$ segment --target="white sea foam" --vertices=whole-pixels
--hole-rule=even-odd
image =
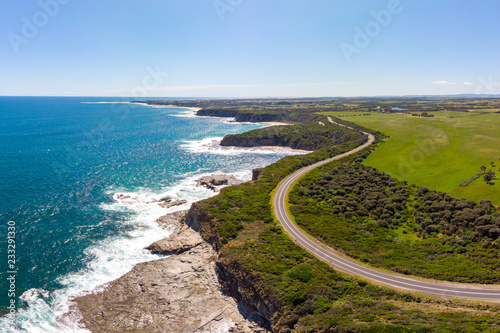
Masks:
[[[225,118],[221,118],[226,120],[222,121],[226,124],[238,125],[242,125],[243,126],[248,125],[259,126],[259,128],[263,128],[273,126],[275,125],[271,122],[262,123],[264,122],[257,123],[255,122],[242,122],[236,121],[236,118],[231,118],[229,119]],[[213,118],[217,118],[221,119],[220,117],[200,116],[201,117]]]
[[[158,108],[162,109],[167,108],[183,110],[178,114],[170,114],[171,116],[182,117],[195,117],[197,112],[200,108],[192,107],[185,107],[168,104],[156,104],[140,103],[136,102],[132,103],[133,102],[126,102],[132,104],[141,105],[153,108]]]
[[[5,318],[0,318],[0,332],[19,332],[42,333],[71,332],[81,333],[89,331],[77,325],[80,318],[78,312],[74,310],[73,298],[102,290],[109,282],[118,278],[129,271],[138,263],[158,259],[158,257],[143,249],[156,240],[167,237],[170,232],[159,227],[155,221],[159,217],[171,212],[188,209],[193,202],[213,196],[215,192],[204,187],[196,186],[196,180],[203,176],[222,173],[212,172],[208,169],[199,169],[179,176],[180,180],[176,184],[164,188],[160,191],[153,191],[147,188],[132,189],[118,188],[110,188],[107,194],[114,199],[111,203],[101,204],[100,208],[106,211],[127,212],[128,219],[113,222],[124,224],[123,231],[88,248],[83,252],[89,261],[84,269],[63,276],[57,280],[63,287],[51,292],[41,289],[30,289],[20,297],[28,306],[24,309],[18,309],[16,320],[20,330],[13,330]],[[222,155],[255,154],[277,154],[288,155],[306,153],[301,151],[278,147],[240,148],[220,146],[221,137],[210,137],[196,141],[185,141],[181,147],[194,153],[210,153]],[[185,204],[166,209],[160,206],[158,201],[166,197],[173,199],[188,200]],[[251,179],[251,170],[230,173],[240,179],[246,181]],[[110,103],[129,103],[127,102],[88,102],[93,104]],[[194,115],[192,110],[183,111],[179,114]],[[96,226],[110,221],[96,221]]]
[[[187,109],[189,110],[185,110],[178,112],[180,113],[172,114],[171,115],[171,116],[185,118],[191,118],[200,117],[198,116],[197,115],[197,111],[192,109]]]
[[[176,175],[177,178],[187,178],[189,176],[196,175],[202,173],[203,171],[207,171],[208,173],[209,169],[207,168],[200,168],[195,171],[186,172],[181,174]]]
[[[298,155],[311,153],[308,151],[293,149],[286,147],[278,147],[274,146],[264,147],[243,147],[223,146],[219,145],[223,137],[209,137],[201,140],[197,140],[185,141],[179,145],[181,148],[193,153],[208,153],[220,155],[230,155],[253,154],[267,154]]]
[[[130,227],[129,231],[110,237],[99,243],[86,249],[85,254],[87,258],[92,258],[83,270],[63,276],[57,280],[63,287],[50,293],[42,289],[30,289],[21,296],[22,300],[28,304],[28,309],[18,309],[17,318],[21,332],[39,333],[37,332],[88,332],[77,326],[77,314],[70,312],[73,298],[100,289],[108,282],[118,278],[130,270],[135,264],[156,259],[159,257],[151,254],[143,248],[159,239],[168,237],[169,232],[159,227],[155,220],[169,211],[152,202],[149,195],[141,193],[134,193],[138,200],[116,200],[108,206],[102,205],[103,209],[116,210],[134,212],[130,218],[122,222]],[[6,323],[0,323],[0,331],[9,332],[8,328],[1,325]]]
[[[109,189],[107,194],[113,198],[112,202],[99,206],[106,211],[118,211],[132,213],[128,219],[119,222],[128,226],[127,231],[115,236],[109,237],[84,251],[86,257],[90,259],[85,269],[61,277],[57,280],[63,287],[52,292],[41,289],[31,289],[25,292],[20,298],[29,306],[25,309],[18,309],[16,320],[20,329],[15,331],[3,317],[0,321],[0,332],[6,332],[55,333],[64,332],[84,333],[89,331],[78,326],[79,314],[74,309],[73,298],[87,294],[103,290],[109,282],[118,278],[131,270],[135,264],[158,259],[158,257],[143,249],[156,240],[167,237],[170,232],[159,227],[155,221],[159,217],[171,212],[188,209],[192,203],[212,196],[216,193],[204,187],[196,186],[196,180],[203,176],[222,173],[220,172],[200,172],[206,170],[200,169],[191,173],[176,184],[165,188],[161,191],[155,192],[143,187],[130,192],[125,189]],[[167,209],[160,206],[158,201],[165,197],[176,199],[185,199],[188,203]],[[238,178],[245,181],[252,179],[250,170],[230,173]]]
[[[157,108],[161,109],[170,108],[179,108],[173,105],[163,105],[157,104],[159,105],[145,103],[141,103],[133,102],[135,103],[130,102],[130,104],[136,105],[140,105],[145,106],[152,108]]]

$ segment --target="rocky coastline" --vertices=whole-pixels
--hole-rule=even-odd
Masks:
[[[220,145],[225,147],[230,146],[235,147],[233,146],[240,147],[249,147],[270,146],[279,146],[280,141],[278,137],[262,138],[251,137],[249,138],[243,138],[239,136],[235,135],[228,135],[223,138]]]
[[[146,248],[153,253],[165,256],[153,261],[138,264],[128,273],[105,286],[102,291],[75,299],[77,310],[81,319],[80,325],[93,332],[155,332],[233,332],[237,333],[268,332],[265,321],[255,308],[236,295],[227,295],[227,286],[237,283],[228,281],[229,273],[218,262],[218,245],[210,235],[214,230],[209,231],[194,203],[189,211],[181,211],[165,215],[157,220],[160,225],[172,232],[170,237],[154,242]],[[223,186],[237,180],[217,175],[204,177],[203,181],[215,186],[209,181],[215,179],[217,186]]]
[[[196,112],[198,116],[223,117],[229,117],[234,118],[236,122],[271,122],[275,121],[284,120],[286,117],[273,113],[263,113],[243,112],[239,110],[229,109],[205,108],[200,109]]]
[[[216,228],[202,210],[194,203],[189,210],[168,214],[158,219],[158,223],[172,232],[170,237],[152,243],[146,249],[159,256],[158,260],[137,264],[130,272],[104,286],[100,291],[76,298],[74,310],[80,318],[79,325],[93,332],[119,333],[123,332],[179,333],[230,332],[235,333],[270,332],[269,318],[276,310],[277,306],[273,300],[262,299],[253,289],[251,281],[247,280],[246,274],[230,263],[219,260],[219,251],[221,247]],[[233,112],[227,110],[197,109],[197,116],[234,117],[236,122],[267,122],[287,120],[272,114],[264,114],[256,115]],[[197,179],[197,186],[203,186],[218,193],[223,187],[244,183],[232,175],[210,175]],[[185,204],[186,201],[168,198],[156,200],[161,207],[166,208]],[[252,180],[256,180],[260,177],[261,169],[253,170]],[[262,142],[248,146],[263,146]],[[269,142],[269,146],[274,146],[274,142]],[[160,102],[147,104],[164,104]]]
[[[223,293],[217,276],[216,265],[217,253],[212,246],[203,240],[200,234],[185,224],[187,211],[170,214],[160,218],[159,224],[175,232],[168,238],[155,242],[148,247],[153,253],[164,254],[178,254],[137,265],[128,273],[112,282],[101,292],[77,298],[76,302],[82,319],[80,323],[93,332],[233,332],[237,333],[268,332],[248,316],[243,308],[231,297]]]
[[[200,178],[196,181],[197,186],[203,186],[213,191],[218,192],[222,187],[229,186],[237,185],[243,183],[243,181],[239,179],[232,175],[214,175],[216,174],[208,176],[204,176]]]

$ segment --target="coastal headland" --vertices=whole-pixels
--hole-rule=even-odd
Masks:
[[[465,301],[394,290],[336,271],[295,244],[274,219],[270,203],[272,192],[281,180],[296,170],[354,149],[367,141],[363,131],[371,133],[377,141],[373,147],[364,149],[351,158],[361,162],[383,143],[384,134],[364,128],[340,118],[332,119],[339,124],[331,123],[322,112],[328,111],[333,118],[336,112],[354,109],[373,114],[384,111],[388,104],[413,111],[409,106],[431,108],[449,102],[440,100],[420,105],[403,101],[372,100],[368,101],[308,99],[304,100],[186,101],[175,104],[181,107],[200,107],[198,115],[233,117],[238,121],[280,121],[294,125],[270,127],[224,138],[221,144],[243,146],[275,145],[315,151],[307,155],[289,156],[255,173],[251,182],[225,187],[214,197],[193,204],[178,229],[179,241],[174,239],[156,242],[149,247],[153,252],[176,255],[139,265],[121,278],[110,283],[102,293],[85,296],[76,300],[83,318],[81,322],[90,330],[114,332],[109,327],[120,327],[121,331],[162,332],[208,332],[212,330],[235,332],[255,332],[267,330],[275,332],[310,332],[412,331],[467,330],[473,332],[497,331],[500,320],[498,305],[481,301]],[[487,232],[471,242],[494,243],[496,235]],[[498,250],[490,244],[485,249],[487,255],[498,255]],[[423,237],[440,237],[439,228]],[[460,107],[472,108],[466,99]],[[457,101],[452,107],[459,108]],[[465,226],[464,235],[469,234]],[[491,267],[499,266],[493,262]],[[147,101],[152,104],[161,102]]]

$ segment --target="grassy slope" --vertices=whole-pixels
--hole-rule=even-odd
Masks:
[[[435,118],[422,118],[401,114],[392,114],[372,113],[368,115],[356,115],[365,113],[348,112],[328,113],[335,116],[345,116],[340,119],[348,120],[371,129],[380,131],[390,136],[386,143],[382,145],[366,159],[365,165],[372,166],[399,179],[404,179],[411,183],[425,186],[446,192],[456,197],[476,200],[489,199],[496,205],[500,205],[500,185],[498,181],[492,186],[486,185],[482,179],[477,180],[466,187],[457,186],[479,172],[482,165],[489,167],[489,162],[496,159],[496,172],[500,166],[500,114],[484,114],[440,111],[432,113]]]
[[[415,296],[407,293],[389,290],[337,272],[315,258],[293,243],[273,219],[270,204],[270,194],[279,181],[294,170],[330,156],[353,148],[346,145],[336,152],[323,150],[308,155],[287,157],[265,168],[261,180],[227,188],[217,196],[200,202],[195,206],[208,216],[216,231],[207,230],[204,237],[211,233],[210,239],[225,244],[219,251],[219,267],[224,267],[224,272],[238,281],[238,285],[231,287],[255,303],[260,298],[259,309],[264,312],[269,311],[269,319],[275,332],[485,332],[498,332],[499,313],[497,306],[466,303]]]

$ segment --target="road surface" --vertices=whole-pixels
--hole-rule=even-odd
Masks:
[[[276,195],[274,199],[274,212],[277,218],[288,233],[298,244],[319,259],[324,261],[337,268],[350,273],[393,288],[419,292],[425,294],[443,296],[454,298],[462,298],[500,301],[500,286],[487,286],[483,287],[479,285],[455,284],[437,283],[409,278],[403,277],[399,275],[386,273],[357,264],[340,256],[326,246],[319,245],[319,241],[313,241],[293,223],[286,209],[287,193],[293,186],[294,181],[310,171],[320,166],[330,162],[353,154],[367,147],[374,142],[375,138],[370,133],[365,133],[368,137],[368,141],[364,144],[350,151],[334,157],[314,164],[299,170],[285,178],[278,186]],[[330,117],[329,122],[335,123]]]

